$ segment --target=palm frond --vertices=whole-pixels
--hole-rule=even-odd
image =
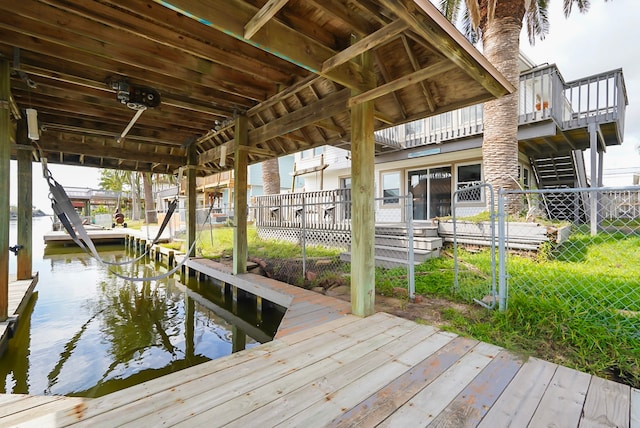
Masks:
[[[528,38],[531,45],[535,45],[536,36],[543,40],[549,32],[550,24],[549,26],[548,5],[548,0],[539,0],[535,1],[531,1],[525,15],[525,23],[527,30]]]
[[[574,2],[576,5],[580,13],[585,13],[589,10],[590,4],[590,0],[564,0],[563,9],[565,17],[569,17],[571,13]]]

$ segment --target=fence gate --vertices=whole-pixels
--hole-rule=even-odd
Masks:
[[[454,268],[454,282],[453,289],[454,293],[466,299],[470,299],[487,308],[492,309],[498,304],[498,293],[496,289],[496,225],[495,202],[493,187],[485,182],[463,188],[454,192],[452,202],[453,246]],[[461,222],[456,215],[465,209],[464,202],[484,200],[489,199],[489,213],[488,218],[466,220]],[[490,249],[487,260],[482,259],[477,262],[488,266],[488,268],[475,266],[469,258],[461,256],[458,244],[464,244],[468,246],[483,246],[488,243]]]

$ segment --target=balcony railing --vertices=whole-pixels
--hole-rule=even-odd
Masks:
[[[618,121],[621,138],[624,127],[624,118],[627,101],[622,70],[620,69],[587,77],[566,83],[555,65],[548,65],[521,74],[519,84],[519,124],[523,125],[553,119],[561,129],[573,129],[587,126],[591,122],[602,123]],[[438,115],[429,118],[376,132],[376,139],[381,143],[408,148],[430,144],[438,144],[446,141],[480,135],[483,131],[483,105],[479,104]]]

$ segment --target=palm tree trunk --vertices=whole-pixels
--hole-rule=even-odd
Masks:
[[[262,165],[263,190],[265,195],[279,194],[281,189],[280,186],[280,180],[279,163],[278,158],[274,158],[263,162]]]
[[[158,223],[157,213],[155,209],[155,205],[153,196],[152,179],[151,173],[143,173],[143,180],[145,215],[146,223],[149,224]]]
[[[518,171],[518,95],[517,90],[513,93],[484,104],[483,168],[486,182],[490,183],[495,189],[517,189]],[[496,16],[485,23],[482,33],[483,45],[483,53],[492,64],[517,88],[519,84],[518,58],[519,50],[519,39],[524,12],[524,1],[499,1],[496,10]],[[519,209],[518,204],[510,201],[507,206],[507,210],[512,214]]]

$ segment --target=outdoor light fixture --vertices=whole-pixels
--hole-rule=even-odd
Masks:
[[[32,140],[39,140],[39,130],[38,125],[37,110],[32,108],[27,108],[26,111],[27,120],[28,134],[28,138]]]

